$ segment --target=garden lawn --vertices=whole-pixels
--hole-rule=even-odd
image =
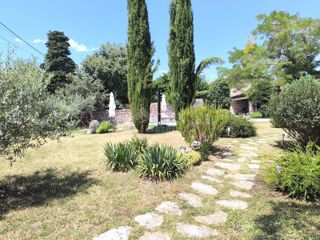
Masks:
[[[165,182],[157,183],[139,179],[136,173],[132,171],[128,173],[113,173],[106,168],[103,147],[107,141],[120,142],[130,139],[136,131],[127,130],[119,132],[101,135],[88,135],[77,133],[71,138],[63,138],[60,142],[52,141],[38,149],[29,150],[24,159],[15,162],[12,167],[4,160],[0,160],[0,239],[90,239],[112,228],[125,225],[133,226],[132,239],[137,239],[146,231],[134,222],[133,218],[137,215],[153,211],[163,201],[174,201],[179,203],[184,213],[181,217],[166,216],[160,230],[172,234],[172,239],[186,239],[175,231],[175,222],[179,221],[193,223],[193,214],[209,214],[216,207],[212,197],[203,197],[204,207],[196,210],[181,201],[177,196],[179,192],[190,192],[190,186],[192,182],[200,179],[201,171],[211,165],[218,160],[218,156],[189,171],[185,176],[172,182]],[[214,227],[222,234],[214,239],[319,239],[320,233],[320,205],[316,203],[306,203],[298,201],[290,200],[266,187],[259,174],[253,188],[249,193],[254,196],[249,201],[249,208],[243,211],[229,212],[228,220],[223,226]],[[257,123],[259,137],[266,139],[267,143],[259,146],[259,157],[262,166],[269,163],[270,155],[282,151],[274,145],[276,140],[280,140],[282,131],[271,127],[269,123]],[[152,143],[160,143],[178,147],[186,144],[178,131],[159,134],[151,134],[143,135]],[[236,159],[239,152],[239,146],[247,140],[241,139],[220,139],[216,144],[225,147],[230,147],[234,154],[230,159]],[[221,185],[220,194],[225,195],[229,188]]]

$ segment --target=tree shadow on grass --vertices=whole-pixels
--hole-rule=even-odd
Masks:
[[[257,230],[259,228],[259,233],[252,239],[257,240],[264,240],[291,239],[291,235],[293,231],[302,239],[319,239],[320,233],[320,203],[286,202],[272,202],[272,212],[258,217],[255,221]],[[289,234],[287,236],[284,234]]]
[[[48,169],[44,171],[37,171],[31,175],[25,176],[19,175],[7,176],[2,180],[0,182],[0,220],[4,218],[5,214],[13,210],[19,210],[45,204],[55,199],[60,199],[68,197],[80,192],[84,191],[94,184],[97,184],[97,180],[93,179],[89,177],[90,171],[80,172],[74,172],[64,175],[53,169]]]

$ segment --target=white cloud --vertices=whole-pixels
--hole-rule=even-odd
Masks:
[[[76,40],[70,39],[69,41],[70,47],[76,51],[77,52],[86,52],[90,51],[84,44],[80,44],[75,41]]]
[[[15,41],[18,43],[22,42],[21,41],[19,38],[15,38]]]
[[[41,39],[37,38],[33,40],[33,43],[37,44],[40,43],[45,43],[45,41]]]

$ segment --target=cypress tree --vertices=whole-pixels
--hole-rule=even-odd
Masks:
[[[168,50],[169,54],[169,65],[170,71],[169,75],[170,81],[170,90],[174,109],[176,114],[177,119],[179,111],[191,105],[194,99],[196,89],[196,82],[197,80],[195,72],[194,34],[193,17],[191,2],[190,0],[175,0],[171,2],[170,9],[170,33]]]
[[[48,91],[53,94],[57,89],[64,86],[69,83],[67,76],[70,73],[74,73],[76,66],[73,60],[69,57],[70,53],[69,49],[70,45],[68,41],[69,39],[63,32],[55,31],[49,31],[48,36],[48,40],[46,44],[48,51],[45,57],[45,70],[47,74],[51,74],[50,81],[48,85]]]
[[[127,77],[128,81],[128,95],[132,113],[133,123],[139,132],[145,132],[148,128],[150,112],[150,107],[152,95],[152,89],[151,87],[153,75],[152,67],[153,63],[152,59],[154,51],[149,30],[148,13],[145,0],[128,0],[128,44],[127,53],[128,61],[128,73]]]

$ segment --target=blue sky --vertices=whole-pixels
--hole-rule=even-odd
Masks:
[[[12,29],[35,47],[45,54],[46,48],[43,42],[46,38],[46,33],[50,30],[56,30],[63,31],[72,41],[72,57],[78,64],[103,43],[109,42],[114,43],[125,43],[127,39],[127,15],[126,0],[92,0],[88,1],[82,0],[33,0],[29,1],[15,0],[1,0],[1,14],[0,21]],[[268,13],[274,10],[283,10],[292,13],[300,13],[301,16],[319,18],[320,0],[314,0],[192,0],[193,6],[195,30],[195,47],[197,63],[206,57],[215,56],[220,57],[227,61],[229,52],[234,47],[243,48],[251,31],[255,28],[257,23],[255,16],[261,13]],[[157,75],[168,70],[167,61],[167,47],[169,24],[169,18],[168,9],[170,0],[147,0],[151,34],[156,50],[155,59],[160,59],[161,63]],[[0,26],[0,36],[13,42],[30,53],[35,52],[17,39]],[[215,67],[211,67],[205,73],[208,80],[214,80],[216,73]],[[0,52],[6,51],[8,43],[0,38]],[[17,56],[26,57],[31,55],[22,50],[16,49]],[[36,54],[40,62],[43,60],[41,56]]]

